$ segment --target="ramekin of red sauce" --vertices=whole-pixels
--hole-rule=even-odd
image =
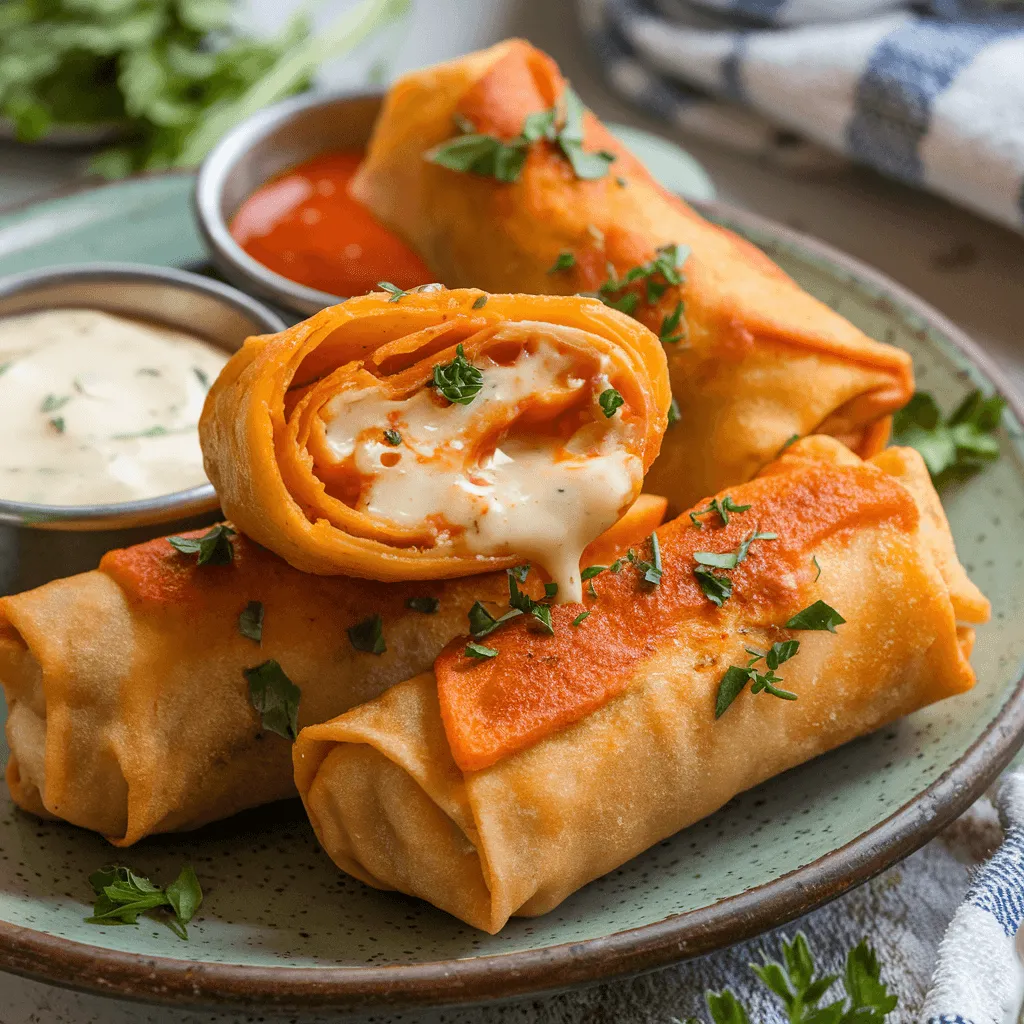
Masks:
[[[376,288],[379,281],[389,281],[404,290],[434,280],[419,256],[350,195],[347,189],[364,156],[359,150],[322,153],[263,184],[242,203],[230,224],[230,234],[246,253],[272,271],[298,283],[338,296],[359,295]]]

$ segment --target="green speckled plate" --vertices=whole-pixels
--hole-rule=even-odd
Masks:
[[[1002,436],[1003,458],[944,497],[961,557],[994,606],[993,622],[979,630],[973,661],[980,681],[971,693],[932,707],[742,795],[720,811],[582,890],[544,918],[514,920],[497,936],[486,936],[410,898],[376,892],[339,874],[318,847],[299,809],[289,805],[256,811],[195,834],[149,840],[117,857],[153,878],[170,880],[184,860],[194,862],[208,896],[187,945],[156,924],[117,928],[86,925],[89,873],[115,854],[100,838],[67,826],[37,822],[0,797],[0,967],[57,983],[158,1002],[340,1008],[456,1002],[544,990],[661,965],[743,939],[813,908],[911,852],[967,807],[1011,757],[1024,730],[1024,605],[1022,535],[1024,504],[1020,406],[1011,401]],[[0,218],[0,274],[61,262],[108,259],[195,266],[205,259],[190,214],[191,176],[171,175],[138,179],[45,202]],[[874,272],[804,237],[734,210],[708,205],[707,213],[751,238],[809,289],[873,335],[911,351],[920,381],[948,409],[973,385],[1000,388],[998,375],[984,357],[944,319]]]

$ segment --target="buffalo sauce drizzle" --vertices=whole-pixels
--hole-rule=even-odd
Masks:
[[[252,257],[271,270],[298,283],[336,295],[351,296],[371,291],[384,279],[405,290],[434,280],[422,259],[349,194],[348,187],[362,160],[362,152],[324,153],[302,163],[260,187],[243,202],[229,226],[233,238]]]
[[[746,560],[729,573],[735,589],[724,610],[742,613],[745,623],[780,624],[800,609],[815,572],[809,558],[816,545],[838,533],[886,522],[905,530],[914,530],[919,515],[910,494],[891,478],[871,466],[805,466],[732,489],[734,501],[753,506],[749,512],[732,516],[725,527],[712,515],[703,529],[696,528],[685,513],[658,531],[665,574],[659,586],[644,585],[635,569],[627,563],[617,575],[606,571],[597,578],[598,600],[585,599],[592,614],[576,627],[571,626],[581,607],[569,605],[552,608],[553,637],[533,630],[530,616],[521,617],[483,641],[500,653],[483,662],[465,656],[465,637],[451,643],[434,663],[442,718],[455,762],[465,771],[483,769],[592,713],[628,687],[638,662],[652,655],[685,617],[706,616],[711,623],[722,613],[703,594],[694,575],[694,551],[733,551],[752,530],[778,533],[778,539],[754,543]]]

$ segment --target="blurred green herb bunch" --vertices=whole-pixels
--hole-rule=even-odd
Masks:
[[[374,31],[407,11],[410,0],[365,0],[345,12],[327,31],[314,33],[307,12],[297,14],[276,38],[258,39],[237,26],[235,0],[0,0],[0,114],[23,142],[39,140],[57,128],[85,129],[109,127],[123,142],[95,156],[90,170],[111,178],[135,171],[194,165],[226,130],[261,106],[308,88],[320,63],[356,47]]]

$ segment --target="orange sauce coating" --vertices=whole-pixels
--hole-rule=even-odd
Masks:
[[[712,514],[698,530],[685,513],[658,530],[664,573],[659,587],[642,587],[635,569],[627,565],[618,574],[604,573],[595,580],[598,599],[585,595],[585,604],[593,613],[576,628],[570,623],[583,610],[579,604],[552,607],[553,637],[534,629],[526,615],[482,640],[500,655],[482,662],[465,655],[466,637],[453,641],[434,663],[441,711],[453,757],[462,770],[479,770],[554,733],[601,707],[629,685],[637,665],[678,629],[681,619],[702,618],[710,625],[740,612],[746,625],[777,625],[811,602],[810,588],[815,572],[810,560],[815,547],[831,535],[881,523],[912,531],[918,514],[910,494],[891,478],[869,466],[813,467],[757,480],[730,490],[735,502],[755,506],[749,514],[732,516],[725,527]],[[755,526],[761,531],[778,533],[778,539],[753,544],[746,560],[729,573],[735,588],[725,611],[720,611],[703,595],[693,571],[695,550],[732,551]],[[641,558],[650,558],[649,545],[639,551]]]
[[[358,295],[376,289],[378,281],[388,281],[404,289],[433,281],[430,271],[416,253],[377,220],[347,191],[363,157],[361,152],[324,153],[301,164],[260,187],[244,201],[230,224],[231,235],[248,254],[271,270],[298,283],[340,296]]]

